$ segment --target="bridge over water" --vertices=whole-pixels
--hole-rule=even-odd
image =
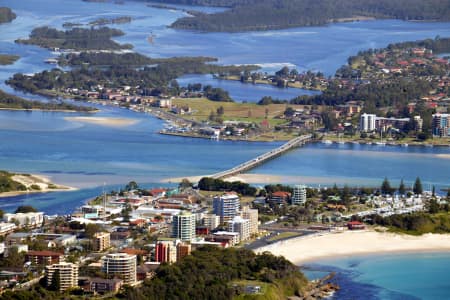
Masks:
[[[269,160],[274,158],[288,151],[297,146],[302,145],[312,139],[312,135],[302,135],[291,140],[279,147],[263,154],[251,160],[247,161],[232,168],[209,176],[216,179],[220,179],[235,175],[254,168],[259,165],[264,163]]]

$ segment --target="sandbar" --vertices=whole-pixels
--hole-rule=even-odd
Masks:
[[[139,120],[135,119],[120,118],[104,117],[88,117],[78,116],[76,117],[65,117],[64,119],[69,121],[86,123],[104,126],[119,127],[121,127],[133,125],[139,122]]]
[[[256,249],[255,252],[259,253],[268,251],[275,255],[282,255],[292,262],[298,265],[305,263],[327,258],[335,258],[369,254],[403,253],[430,252],[445,252],[450,251],[450,234],[425,234],[420,236],[416,236],[384,232],[377,232],[372,230],[354,231],[348,231],[347,230],[328,233],[321,233],[285,240]]]

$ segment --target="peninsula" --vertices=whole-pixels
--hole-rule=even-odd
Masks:
[[[98,110],[88,106],[81,106],[73,105],[68,103],[60,102],[44,102],[27,100],[17,96],[12,95],[0,90],[0,109],[7,110],[39,110],[54,111],[77,112],[94,112]]]
[[[42,193],[60,191],[72,191],[76,189],[71,187],[56,184],[51,182],[49,178],[39,175],[23,174],[13,173],[6,171],[0,171],[0,197],[9,197],[16,196],[24,194],[33,193]]]

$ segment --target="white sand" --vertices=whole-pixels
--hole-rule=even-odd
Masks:
[[[346,231],[338,233],[329,233],[319,234],[283,241],[260,248],[254,251],[259,252],[268,251],[276,255],[282,255],[294,263],[299,264],[310,261],[313,261],[325,258],[342,257],[356,255],[385,253],[422,252],[443,252],[450,251],[450,234],[425,234],[421,236],[413,236],[401,234],[374,232],[376,231],[363,230],[365,231]]]
[[[79,116],[75,117],[65,117],[64,119],[69,121],[87,123],[105,126],[120,127],[133,125],[139,122],[139,120],[133,119],[121,118],[99,117],[86,117]]]

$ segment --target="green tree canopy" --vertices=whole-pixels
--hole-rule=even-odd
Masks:
[[[403,179],[402,179],[400,183],[398,191],[399,191],[399,194],[404,195],[405,195],[406,191],[406,190]]]
[[[423,193],[423,189],[420,178],[418,177],[417,177],[414,184],[413,189],[414,194],[415,194],[419,195]]]
[[[388,194],[392,193],[393,190],[388,179],[387,178],[386,176],[383,181],[381,186],[381,190],[382,194]]]
[[[19,206],[15,211],[15,213],[22,213],[37,212],[37,211],[34,207],[27,205],[22,205],[24,206]]]

